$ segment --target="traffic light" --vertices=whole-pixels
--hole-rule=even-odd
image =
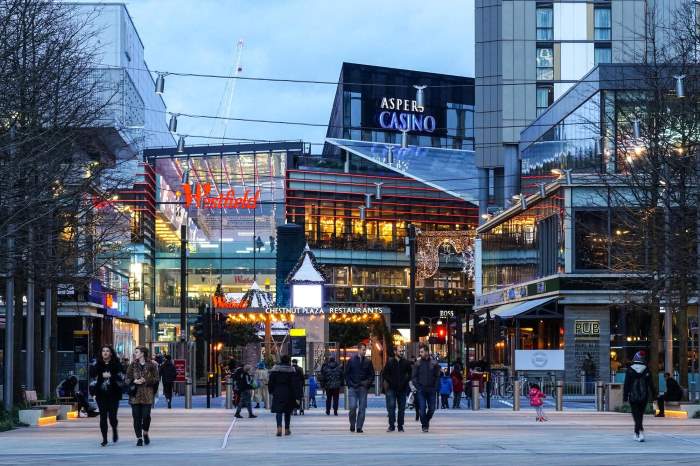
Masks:
[[[447,331],[446,327],[443,325],[438,325],[435,329],[436,340],[436,344],[444,344],[446,343]]]

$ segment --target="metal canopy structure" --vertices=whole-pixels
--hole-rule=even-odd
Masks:
[[[478,205],[478,175],[474,159],[474,151],[431,147],[410,146],[403,148],[399,145],[373,142],[331,138],[327,138],[326,142],[355,155],[458,198]]]
[[[542,307],[558,299],[557,297],[548,297],[521,302],[511,303],[499,306],[490,312],[491,318],[498,317],[503,319],[518,318],[561,318],[560,314],[554,311],[542,309]],[[535,312],[538,315],[528,315]]]

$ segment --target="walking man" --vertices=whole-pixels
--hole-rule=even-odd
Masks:
[[[326,395],[326,415],[330,415],[331,405],[335,416],[339,415],[338,414],[339,396],[340,390],[343,385],[343,369],[336,361],[335,357],[330,357],[328,362],[322,369],[322,385]]]
[[[357,345],[357,354],[348,361],[345,371],[345,377],[348,388],[350,432],[364,433],[362,429],[365,417],[368,390],[372,382],[373,376],[373,371],[371,361],[366,358],[366,346],[363,342]]]
[[[173,384],[177,375],[175,367],[172,361],[172,356],[166,353],[163,364],[159,368],[160,375],[163,385],[163,394],[167,401],[168,410],[172,408]]]
[[[441,370],[439,364],[432,358],[428,349],[427,345],[423,344],[419,348],[419,358],[413,368],[412,377],[412,381],[417,391],[416,395],[418,400],[419,410],[419,416],[422,428],[422,432],[427,433],[429,430],[429,424],[435,410],[437,392],[439,387]]]
[[[623,401],[629,402],[634,422],[635,441],[644,442],[643,416],[649,399],[653,398],[654,389],[651,380],[651,374],[645,363],[646,355],[644,351],[638,351],[633,358],[633,362],[628,368],[626,374],[623,393]]]
[[[411,364],[404,358],[404,351],[396,349],[392,357],[387,362],[382,372],[383,384],[385,395],[389,426],[386,432],[393,432],[395,429],[395,424],[398,424],[398,432],[404,432],[404,418],[408,388],[412,373]],[[396,412],[398,406],[398,418]]]

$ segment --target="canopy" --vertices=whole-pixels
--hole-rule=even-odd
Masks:
[[[543,306],[557,299],[557,297],[548,297],[521,302],[506,304],[498,307],[491,311],[491,317],[499,317],[504,319],[509,318],[517,317],[523,314]]]

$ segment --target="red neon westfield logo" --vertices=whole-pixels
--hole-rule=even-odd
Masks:
[[[243,309],[247,308],[246,303],[241,300],[229,300],[222,296],[213,295],[212,299],[212,303],[215,308],[222,309]]]
[[[253,196],[249,189],[245,189],[242,195],[237,198],[234,187],[227,191],[221,191],[218,196],[211,196],[211,183],[195,183],[193,184],[182,184],[182,192],[178,192],[178,196],[184,194],[185,208],[189,208],[193,205],[198,208],[229,209],[240,208],[255,209],[260,197],[260,190],[257,190]]]

